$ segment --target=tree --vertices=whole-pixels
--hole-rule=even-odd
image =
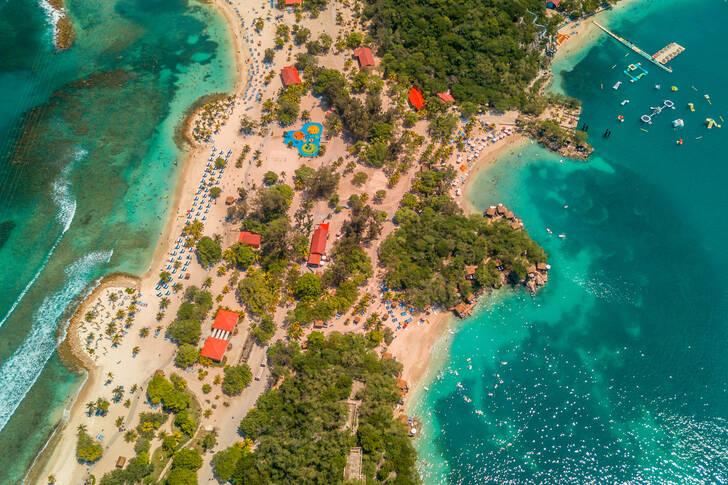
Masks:
[[[210,198],[212,199],[216,199],[220,196],[222,192],[221,188],[217,187],[212,187],[210,190]]]
[[[196,472],[192,470],[184,468],[172,468],[169,473],[166,482],[167,485],[196,485],[198,484]]]
[[[175,454],[172,460],[172,468],[182,468],[190,470],[197,470],[201,468],[202,464],[202,458],[197,450],[193,448],[187,448],[179,451]]]
[[[242,269],[246,269],[257,260],[257,252],[247,245],[243,243],[236,243],[224,251],[223,258],[232,266]]]
[[[165,283],[171,280],[171,276],[172,277],[170,273],[165,271],[161,271],[159,275],[160,281],[163,283]]]
[[[367,180],[368,179],[368,175],[364,172],[359,171],[355,174],[352,181],[353,184],[359,186],[363,185]]]
[[[190,344],[182,344],[179,348],[175,357],[175,364],[180,367],[187,368],[191,366],[196,363],[199,357],[199,353],[198,348]]]
[[[215,263],[221,259],[222,254],[222,250],[219,243],[207,236],[203,236],[197,243],[197,250],[198,256],[203,266],[208,266]]]
[[[320,278],[316,275],[312,273],[306,273],[297,280],[295,286],[295,293],[297,298],[306,301],[312,301],[322,295],[322,287]]]
[[[201,326],[198,320],[190,318],[191,319],[179,320],[175,320],[169,325],[167,330],[169,334],[174,340],[174,341],[180,345],[186,344],[195,345],[198,343],[201,335]]]
[[[222,390],[225,395],[238,395],[249,385],[252,379],[252,374],[248,365],[244,363],[236,366],[226,366],[224,369],[224,376],[222,384]]]
[[[269,171],[264,174],[263,180],[266,185],[271,185],[277,182],[278,180],[278,176],[275,172],[271,171]]]
[[[212,466],[216,476],[223,482],[227,482],[232,476],[238,462],[243,454],[242,448],[238,446],[232,446],[228,448],[220,451],[215,454],[212,460]]]
[[[101,445],[93,439],[84,431],[79,431],[77,437],[76,455],[79,461],[88,463],[92,463],[98,460],[103,455],[103,449]]]
[[[270,63],[274,60],[275,54],[275,50],[270,48],[266,48],[264,52],[264,62]]]

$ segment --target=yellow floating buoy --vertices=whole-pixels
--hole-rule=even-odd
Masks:
[[[671,90],[674,91],[678,91],[678,87],[676,86],[671,86]]]

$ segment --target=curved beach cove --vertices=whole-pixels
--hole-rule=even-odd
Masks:
[[[76,32],[76,42],[70,50],[58,52],[53,48],[51,16],[34,2],[7,2],[0,7],[0,198],[0,260],[4,269],[0,278],[0,449],[3,453],[0,484],[17,484],[61,417],[64,408],[80,384],[80,376],[65,368],[55,351],[69,313],[100,276],[117,271],[139,274],[146,270],[163,229],[185,158],[175,142],[176,129],[191,105],[203,95],[232,92],[237,78],[229,32],[222,15],[210,6],[177,0],[96,2],[73,0],[65,2]]]
[[[728,71],[723,26],[728,19],[727,3],[704,0],[651,2],[623,10],[605,21],[610,28],[654,53],[672,41],[687,49],[671,63],[673,75],[642,62],[650,74],[634,84],[621,72],[629,63],[641,61],[613,40],[601,35],[575,63],[563,62],[562,86],[566,93],[583,101],[582,125],[587,123],[595,154],[588,163],[568,161],[527,142],[507,152],[471,185],[469,195],[476,208],[502,202],[522,217],[530,235],[547,250],[552,268],[548,284],[534,299],[523,292],[502,291],[482,300],[474,316],[459,324],[455,335],[444,340],[408,411],[423,419],[423,433],[417,441],[422,477],[427,484],[454,483],[700,483],[725,481],[728,474],[728,388],[726,270],[728,266],[725,182],[728,178],[725,153],[728,127],[706,129],[705,118],[728,118]],[[651,125],[643,125],[638,117],[668,99],[677,107],[655,117]],[[671,121],[682,118],[686,127],[675,132]],[[618,91],[611,89],[617,80],[624,83]],[[607,128],[613,136],[601,137]]]

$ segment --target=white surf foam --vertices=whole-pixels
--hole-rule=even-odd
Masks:
[[[43,271],[55,250],[70,227],[75,215],[77,206],[75,198],[71,195],[70,184],[68,178],[73,162],[65,167],[61,174],[61,177],[52,183],[52,198],[59,209],[56,214],[56,219],[63,229],[43,259],[37,271],[13,303],[8,311],[0,322],[0,329],[12,314]],[[86,156],[87,152],[84,149],[80,148],[75,150],[73,157],[74,162],[79,160]]]
[[[51,25],[52,29],[53,45],[56,45],[58,29],[57,31],[57,23],[65,14],[64,9],[57,9],[52,6],[47,0],[42,0],[38,2],[45,14],[48,21]]]
[[[91,280],[94,269],[98,266],[109,262],[114,251],[109,250],[89,253],[66,268],[66,275],[62,289],[45,298],[33,316],[33,325],[29,334],[12,356],[5,361],[0,369],[0,432],[5,426],[37,379],[59,343],[59,339],[65,338],[66,329],[64,324],[60,338],[56,337],[56,329],[69,304],[78,297]]]

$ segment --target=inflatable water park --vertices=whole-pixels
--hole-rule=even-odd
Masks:
[[[322,125],[318,123],[308,122],[299,130],[286,131],[284,134],[284,143],[289,146],[293,146],[297,148],[301,156],[310,157],[316,156],[319,153],[322,129]]]

